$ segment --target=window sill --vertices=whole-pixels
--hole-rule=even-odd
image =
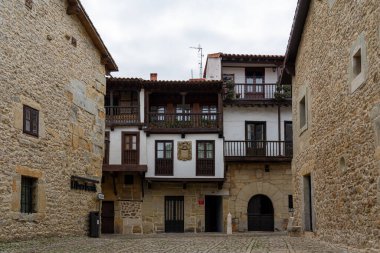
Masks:
[[[15,220],[23,222],[38,222],[42,221],[45,217],[45,214],[43,213],[25,213],[15,212],[12,218]]]
[[[306,124],[300,129],[299,136],[301,136],[308,128],[308,124]]]
[[[353,93],[363,85],[363,84],[366,80],[365,81],[365,76],[363,72],[362,72],[354,78],[351,82],[351,93]]]

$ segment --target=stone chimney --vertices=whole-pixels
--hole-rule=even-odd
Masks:
[[[157,73],[150,73],[150,80],[153,81],[157,81]]]

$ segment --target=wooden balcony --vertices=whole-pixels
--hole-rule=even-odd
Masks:
[[[106,113],[106,126],[117,126],[132,125],[136,125],[140,124],[139,109],[138,107],[131,107],[111,106],[107,106],[105,107]]]
[[[154,132],[158,132],[162,133],[169,132],[173,133],[174,132],[184,133],[189,132],[217,132],[221,131],[222,127],[222,122],[221,113],[173,113],[171,114],[167,113],[148,113],[147,131]]]
[[[156,159],[155,164],[155,175],[158,176],[172,176],[173,174],[173,159]]]
[[[227,86],[225,90],[224,101],[229,103],[233,102],[238,103],[251,103],[252,101],[256,101],[265,104],[276,102],[291,102],[292,94],[290,85],[267,84],[269,83],[261,84],[236,83],[229,86]]]
[[[199,176],[215,176],[215,160],[213,159],[197,159],[196,164],[196,175]]]
[[[224,141],[224,153],[225,161],[235,162],[254,161],[260,162],[261,161],[266,162],[264,161],[290,162],[292,158],[293,154],[293,147],[292,142],[286,141]]]

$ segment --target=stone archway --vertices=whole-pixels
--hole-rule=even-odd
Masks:
[[[275,186],[269,183],[255,182],[248,184],[241,189],[236,198],[235,207],[235,215],[239,220],[239,231],[248,231],[248,218],[247,211],[249,202],[252,197],[259,194],[266,195],[271,201],[273,205],[274,213],[274,228],[281,230],[284,221],[287,217],[287,213],[281,213],[280,209],[281,210],[286,210],[286,202],[287,196],[283,193]]]

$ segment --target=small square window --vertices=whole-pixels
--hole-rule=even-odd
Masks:
[[[300,100],[299,105],[299,112],[300,128],[303,129],[306,125],[307,121],[307,117],[306,112],[307,114],[306,103],[306,96],[305,96]]]
[[[351,47],[350,53],[349,64],[349,77],[348,81],[349,81],[350,92],[352,93],[356,91],[361,85],[365,83],[368,77],[368,65],[366,47],[365,35],[363,31],[353,43]]]
[[[127,185],[133,185],[134,183],[134,176],[132,175],[125,175],[124,178],[124,184]]]
[[[21,199],[20,212],[23,213],[35,213],[36,211],[36,197],[37,179],[35,178],[23,176],[21,178],[21,196],[20,201]]]
[[[39,137],[38,136],[39,132],[39,111],[28,106],[24,105],[23,112],[23,132],[27,134],[28,134]]]
[[[71,44],[75,47],[77,47],[77,42],[76,38],[72,37],[71,38]]]

